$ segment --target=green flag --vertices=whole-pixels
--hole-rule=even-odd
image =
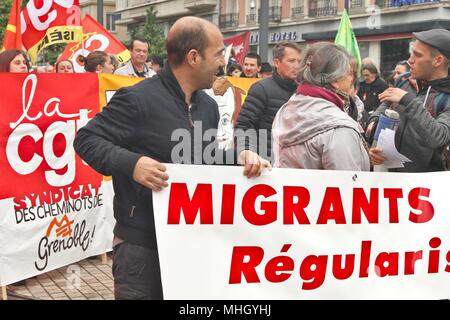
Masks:
[[[335,38],[335,44],[344,47],[356,60],[358,64],[359,69],[361,65],[361,58],[357,40],[353,31],[352,27],[351,22],[347,13],[346,9],[344,9],[340,23],[338,31]]]

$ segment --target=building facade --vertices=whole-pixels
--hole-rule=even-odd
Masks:
[[[119,15],[115,13],[116,9],[116,0],[103,0],[103,26],[112,34],[121,41],[126,41],[128,37],[126,27],[116,25],[116,21],[119,17]],[[80,0],[81,16],[83,19],[86,14],[88,14],[97,20],[97,1],[89,0]]]
[[[348,0],[350,18],[359,43],[362,57],[372,57],[383,73],[390,72],[398,61],[407,59],[413,32],[439,27],[450,29],[450,0]],[[251,31],[251,51],[257,52],[259,40],[259,0],[117,0],[116,14],[120,14],[120,19],[115,23],[129,29],[145,22],[145,9],[150,6],[155,6],[158,21],[166,33],[171,25],[179,18],[186,15],[196,15],[217,23],[226,39],[246,31]],[[333,41],[339,25],[341,15],[345,5],[344,0],[269,0],[269,61],[271,57],[271,47],[284,40],[297,42],[303,49],[309,43],[320,41]]]

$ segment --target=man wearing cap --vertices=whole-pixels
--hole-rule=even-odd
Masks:
[[[433,29],[426,31],[414,33],[416,40],[413,44],[411,54],[408,62],[411,67],[411,76],[418,81],[419,92],[416,98],[415,93],[409,93],[399,88],[390,88],[379,95],[381,102],[395,103],[394,108],[400,115],[400,122],[395,135],[395,145],[399,152],[407,157],[412,161],[404,163],[405,167],[393,170],[405,172],[428,172],[445,170],[444,156],[443,151],[445,147],[450,141],[450,79],[449,75],[450,59],[450,31],[443,29]],[[377,165],[383,163],[385,159],[380,148],[370,148],[369,153],[372,164]]]

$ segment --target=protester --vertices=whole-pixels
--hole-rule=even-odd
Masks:
[[[234,49],[235,48],[231,48],[230,52],[230,56],[226,67],[226,70],[230,70],[229,69],[232,65],[239,64],[239,62],[237,60],[236,53]]]
[[[110,57],[111,63],[113,66],[113,73],[116,71],[120,64],[116,56],[112,54],[110,54]]]
[[[38,73],[47,73],[47,68],[44,64],[44,66],[37,66],[35,70],[37,74]]]
[[[271,76],[272,76],[273,70],[272,66],[268,62],[264,62],[261,64],[261,68],[259,74],[261,78],[267,78]]]
[[[160,70],[162,70],[164,66],[164,60],[162,57],[158,56],[152,56],[150,60],[150,68],[156,73],[160,72]]]
[[[87,57],[80,56],[80,60],[84,66],[85,72],[92,72],[112,74],[114,69],[114,65],[112,63],[110,55],[103,51],[93,51],[87,55]]]
[[[350,62],[351,70],[353,78],[353,84],[352,89],[349,95],[350,97],[350,104],[347,113],[351,118],[355,120],[360,124],[361,128],[362,133],[365,127],[366,127],[366,123],[368,119],[368,115],[364,108],[364,104],[361,100],[357,94],[357,86],[359,71],[359,65],[357,59],[352,56]]]
[[[248,53],[245,57],[243,63],[243,74],[241,74],[241,77],[248,78],[258,78],[258,74],[261,68],[261,58],[258,54],[254,53]]]
[[[394,70],[393,79],[394,81],[394,85],[395,87],[395,83],[401,75],[406,73],[410,71],[410,67],[407,61],[399,61],[396,65],[395,69]]]
[[[443,151],[446,145],[450,143],[450,79],[449,75],[450,59],[450,31],[443,29],[434,29],[413,34],[416,40],[413,44],[411,53],[408,62],[411,67],[411,76],[418,81],[419,92],[417,96],[412,92],[408,92],[399,88],[390,88],[378,96],[383,103],[393,103],[393,109],[400,114],[400,121],[395,134],[395,144],[398,151],[412,161],[404,163],[404,168],[391,169],[392,171],[409,172],[428,172],[445,170],[445,163]],[[369,151],[372,164],[377,165],[383,164],[385,160],[382,148],[371,148]],[[382,112],[377,110],[378,114]]]
[[[367,64],[362,66],[362,75],[364,80],[359,83],[359,88],[357,94],[364,104],[365,109],[368,114],[377,109],[380,104],[380,99],[379,101],[378,95],[388,88],[387,84],[384,80],[379,77],[378,70],[375,65],[371,64]]]
[[[227,75],[233,77],[240,77],[242,73],[242,67],[238,64],[232,64],[227,70]]]
[[[249,91],[238,118],[236,126],[236,134],[238,140],[238,153],[243,152],[239,148],[241,147],[245,148],[246,152],[253,152],[257,153],[265,159],[270,160],[272,155],[272,150],[271,131],[273,120],[277,112],[283,104],[287,102],[294,93],[297,87],[296,79],[300,70],[301,50],[295,43],[283,42],[274,46],[273,53],[273,62],[275,66],[275,70],[272,76],[259,81],[252,86]],[[257,139],[253,141],[248,138],[249,129],[256,131]],[[260,149],[264,146],[264,150]]]
[[[352,90],[354,78],[350,63],[351,57],[344,48],[333,44],[315,43],[306,51],[298,78],[299,84],[296,95],[280,108],[274,120],[273,127],[275,166],[280,167],[310,169],[348,170],[369,171],[369,159],[364,139],[357,124],[345,111],[349,103],[349,94]]]
[[[129,76],[150,78],[156,74],[153,70],[148,67],[146,63],[148,56],[149,50],[149,46],[146,40],[142,39],[132,39],[130,49],[131,59],[125,65],[119,68],[115,72],[115,74]]]
[[[30,72],[31,66],[26,55],[23,51],[16,49],[10,49],[3,51],[0,55],[0,72],[26,73]]]
[[[374,59],[373,59],[369,57],[365,57],[367,58],[363,58],[361,62],[361,65],[368,65],[370,64],[375,65],[375,63]]]
[[[199,130],[201,138],[207,129],[217,129],[219,114],[217,104],[202,89],[211,88],[219,69],[224,67],[224,47],[221,32],[212,22],[196,17],[183,17],[175,22],[169,31],[166,41],[168,63],[160,73],[151,79],[147,79],[134,86],[120,89],[113,97],[106,107],[78,131],[74,143],[75,150],[91,166],[104,175],[112,175],[115,193],[114,206],[114,215],[117,222],[114,229],[113,273],[115,284],[115,299],[159,299],[163,298],[153,213],[152,194],[168,186],[167,181],[169,177],[163,164],[183,161],[172,154],[173,148],[179,143],[171,139],[172,132],[184,129],[187,133]],[[250,173],[245,167],[244,172],[248,175],[261,173],[262,165],[255,165]],[[190,162],[194,162],[194,145],[189,137],[189,153]],[[202,140],[204,148],[210,145]]]
[[[74,67],[72,61],[68,60],[61,60],[56,63],[56,73],[74,73]]]

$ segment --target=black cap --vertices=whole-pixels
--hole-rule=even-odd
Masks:
[[[433,47],[439,51],[448,59],[450,59],[450,31],[443,29],[433,29],[425,31],[419,32],[414,32],[413,34],[415,38],[424,43]]]

